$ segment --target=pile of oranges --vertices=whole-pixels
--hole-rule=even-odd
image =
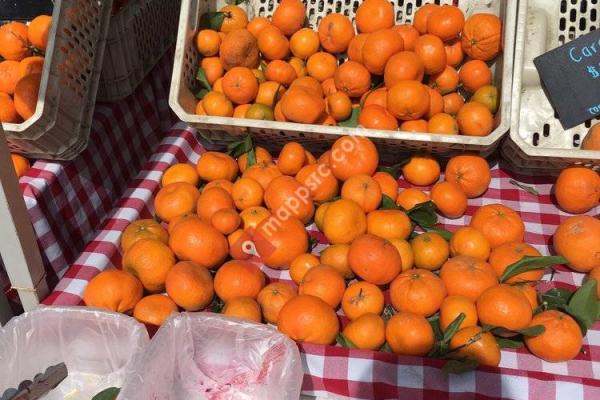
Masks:
[[[34,114],[37,104],[38,94],[44,63],[44,55],[48,41],[48,37],[52,23],[52,17],[45,15],[40,15],[32,20],[28,25],[20,22],[10,22],[0,26],[0,87],[0,123],[19,123],[28,119]]]
[[[346,346],[404,354],[448,358],[496,367],[500,361],[500,345],[516,347],[526,345],[533,354],[547,361],[565,361],[577,356],[581,348],[586,319],[596,320],[579,309],[586,295],[597,305],[595,279],[590,281],[563,303],[550,293],[538,293],[536,286],[547,266],[562,263],[600,279],[600,221],[590,216],[573,216],[560,225],[554,237],[554,248],[562,257],[542,257],[534,247],[524,242],[525,226],[518,213],[503,204],[488,204],[477,208],[469,223],[452,233],[436,227],[436,210],[450,219],[463,216],[469,199],[480,196],[487,191],[492,176],[485,158],[467,153],[452,157],[445,167],[445,179],[440,181],[441,165],[431,156],[414,155],[400,166],[404,179],[415,187],[399,190],[397,178],[389,169],[379,168],[379,153],[368,137],[342,136],[318,159],[300,144],[292,141],[283,147],[276,161],[266,149],[253,146],[249,139],[231,146],[229,153],[205,152],[196,165],[175,164],[165,171],[153,204],[158,220],[139,220],[130,224],[121,235],[122,270],[110,269],[92,278],[83,295],[86,305],[131,313],[142,322],[159,326],[172,312],[210,310],[251,321],[270,323],[296,341],[329,345],[336,341]],[[266,279],[267,268],[281,270],[282,280]],[[320,254],[313,254],[312,241],[328,242]],[[589,170],[576,170],[575,174],[587,174]],[[420,190],[433,184],[430,193]]]
[[[466,18],[460,8],[450,5],[425,4],[416,11],[413,24],[396,25],[393,3],[386,0],[364,0],[356,10],[355,27],[348,17],[335,13],[324,16],[315,29],[305,27],[306,9],[301,0],[281,0],[271,18],[258,17],[249,21],[246,12],[237,5],[227,5],[218,12],[205,14],[201,17],[201,27],[195,38],[195,46],[202,57],[199,67],[199,86],[196,114],[203,115],[283,121],[311,124],[353,126],[359,125],[365,128],[455,135],[486,136],[492,132],[498,104],[498,89],[492,85],[493,75],[489,65],[501,51],[502,22],[495,14],[479,13]]]

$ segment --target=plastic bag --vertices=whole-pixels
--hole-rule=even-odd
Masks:
[[[272,327],[248,322],[209,313],[183,313],[171,317],[158,331],[136,369],[136,373],[127,379],[118,400],[141,400],[158,399],[163,400],[240,399],[299,399],[303,375],[303,370],[299,352],[295,343]]]
[[[44,307],[29,312],[10,321],[4,328],[0,328],[0,363],[3,371],[0,375],[0,395],[8,388],[15,388],[24,380],[32,380],[36,374],[44,372],[47,367],[65,362],[69,375],[60,385],[45,396],[44,400],[89,400],[97,393],[109,387],[120,387],[128,374],[132,372],[135,362],[149,342],[148,334],[144,326],[126,315],[80,307]]]

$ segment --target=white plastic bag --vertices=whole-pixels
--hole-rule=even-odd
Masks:
[[[120,387],[128,374],[132,372],[133,366],[149,342],[148,334],[144,326],[130,317],[120,314],[81,307],[42,307],[11,320],[4,328],[0,328],[0,363],[3,371],[0,375],[0,395],[8,388],[15,388],[24,380],[32,380],[36,374],[44,372],[47,367],[63,362],[67,365],[69,375],[60,385],[43,398],[47,400],[89,400],[97,393],[109,387]]]
[[[171,317],[158,331],[139,363],[135,374],[127,379],[118,400],[147,400],[151,399],[172,400],[275,399],[279,400],[299,398],[303,375],[302,363],[298,349],[295,343],[272,327],[209,313],[183,313]]]

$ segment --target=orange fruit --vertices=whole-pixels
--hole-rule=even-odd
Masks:
[[[450,295],[444,299],[440,308],[440,317],[439,321],[442,332],[445,332],[450,324],[462,313],[465,315],[464,319],[459,326],[460,329],[477,325],[478,320],[476,306],[473,301],[466,297],[458,295]]]
[[[196,170],[200,178],[204,181],[213,181],[219,179],[225,179],[230,181],[234,180],[238,173],[238,165],[232,157],[224,153],[208,151],[210,152],[203,153],[196,166]]]
[[[449,243],[450,245],[450,253],[452,257],[460,255],[472,257],[483,261],[487,260],[490,254],[491,248],[489,243],[485,236],[480,232],[478,230],[468,226],[464,226],[455,231],[452,236]]]
[[[379,185],[382,191],[382,194],[387,196],[393,200],[395,200],[397,196],[398,192],[398,183],[396,179],[389,173],[381,171],[374,173],[373,178]]]
[[[232,208],[224,208],[220,209],[213,214],[210,220],[211,225],[224,235],[228,235],[232,233],[238,229],[241,223],[241,218],[236,210]]]
[[[463,106],[465,102],[462,96],[458,92],[454,92],[443,96],[443,112],[451,115],[456,116],[459,111]]]
[[[265,75],[267,80],[277,82],[287,87],[298,77],[295,69],[287,62],[280,60],[273,60],[267,64],[265,71]]]
[[[395,239],[407,239],[412,231],[413,229],[411,221],[403,211],[397,210],[375,210],[367,214],[367,232],[388,240]]]
[[[259,64],[259,52],[258,39],[253,36],[247,29],[235,29],[223,37],[219,51],[219,58],[224,69],[227,70],[237,66],[242,67],[257,68]]]
[[[270,217],[271,213],[266,208],[259,206],[254,207],[250,207],[241,211],[240,216],[242,219],[242,226],[244,230],[250,230],[254,229],[262,222]]]
[[[189,260],[207,268],[214,268],[219,266],[225,259],[228,254],[228,241],[223,235],[209,224],[200,220],[191,218],[178,223],[173,229],[169,239],[169,246],[173,251],[179,260]]]
[[[333,309],[325,302],[317,297],[309,295],[298,295],[287,302],[280,311],[277,326],[280,331],[292,339],[298,342],[304,342],[318,344],[330,344],[335,341],[336,336],[339,331],[339,322]]]
[[[290,87],[301,87],[305,89],[315,95],[319,97],[324,97],[323,90],[320,82],[314,78],[310,76],[305,76],[294,80]]]
[[[231,195],[232,193],[233,183],[230,181],[226,179],[217,179],[209,182],[203,187],[202,192],[206,191],[212,188],[217,187],[224,190]]]
[[[404,49],[407,51],[413,51],[416,40],[420,35],[419,31],[412,25],[408,24],[404,24],[400,25],[396,25],[391,28],[402,36],[404,44]]]
[[[203,106],[202,104],[202,100],[199,100],[194,111],[196,115],[207,115],[206,111],[205,111]]]
[[[304,147],[300,143],[294,142],[287,142],[283,147],[279,155],[277,165],[281,172],[285,175],[296,175],[303,166],[306,158],[305,151]]]
[[[298,218],[305,224],[309,222],[314,213],[314,206],[309,189],[292,177],[288,176],[281,176],[274,179],[269,185],[265,191],[264,200],[267,207],[273,214],[283,218],[290,216]]]
[[[479,326],[466,327],[458,331],[450,341],[450,349],[455,350],[454,357],[458,359],[469,359],[477,361],[479,365],[489,366],[494,367],[498,367],[501,357],[500,348],[492,334],[484,331]]]
[[[324,164],[309,164],[301,168],[296,175],[296,179],[303,185],[308,188],[312,197],[313,201],[318,203],[330,200],[338,194],[339,185],[330,168]]]
[[[444,283],[438,276],[427,270],[421,269],[412,269],[403,272],[394,279],[390,285],[390,296],[392,304],[397,311],[401,313],[409,312],[424,316],[429,316],[435,313],[440,307],[447,293]]]
[[[264,287],[259,293],[257,297],[257,303],[261,306],[263,317],[268,323],[277,324],[279,314],[281,310],[286,303],[297,295],[297,290],[288,284],[283,282],[274,282]]]
[[[212,116],[227,117],[233,117],[233,105],[231,101],[222,93],[214,91],[211,91],[204,96],[201,102],[202,108],[206,115]]]
[[[490,85],[492,81],[492,72],[485,62],[478,60],[471,60],[463,64],[459,72],[459,79],[462,86],[467,92],[473,93],[483,86]]]
[[[465,20],[464,14],[458,7],[451,5],[443,5],[432,12],[427,20],[427,32],[439,37],[444,41],[448,41],[457,37],[463,29]]]
[[[443,95],[456,91],[459,83],[459,74],[452,66],[446,65],[445,69],[438,73],[430,76],[428,80],[429,86],[433,88]]]
[[[470,100],[471,101],[479,102],[484,105],[494,114],[498,109],[498,103],[499,97],[498,90],[495,86],[491,85],[485,85],[476,90]]]
[[[383,107],[387,107],[387,88],[383,87],[374,90],[370,90],[361,97],[361,103],[363,108],[369,105],[378,105]]]
[[[334,143],[331,148],[331,155],[329,165],[335,177],[340,180],[344,181],[354,175],[363,174],[371,176],[376,171],[379,161],[379,157],[377,149],[371,140],[365,137],[357,136],[343,136]]]
[[[329,166],[329,164],[331,156],[331,150],[327,150],[320,156],[319,157],[317,161],[318,164],[323,164]]]
[[[19,73],[19,68],[20,64],[18,61],[8,60],[0,62],[0,92],[11,95],[14,94],[15,89],[18,82],[20,78]]]
[[[270,26],[272,25],[270,20],[268,18],[264,17],[255,17],[250,21],[246,27],[247,30],[257,39],[260,33],[265,27]]]
[[[382,29],[391,28],[395,23],[394,5],[387,0],[365,0],[360,4],[356,10],[355,20],[358,31],[368,33],[378,31]]]
[[[376,75],[383,75],[387,63],[390,57],[404,49],[404,45],[402,37],[398,32],[389,28],[387,29],[381,29],[369,34],[362,48],[362,62],[369,72]],[[387,4],[387,0],[384,0]]]
[[[158,326],[162,325],[167,320],[171,314],[179,312],[177,306],[168,296],[158,294],[147,296],[141,299],[136,305],[133,312],[133,315],[135,319],[142,323]]]
[[[197,33],[195,41],[196,48],[201,55],[205,57],[215,56],[218,55],[221,42],[221,38],[219,35],[219,33],[211,29],[202,29]]]
[[[581,350],[583,342],[581,331],[576,321],[570,316],[558,310],[546,310],[534,316],[531,321],[531,326],[542,325],[545,329],[543,333],[534,337],[525,336],[524,340],[527,347],[534,355],[548,362],[562,362],[570,360],[576,357]]]
[[[372,104],[364,107],[359,114],[358,122],[360,126],[370,129],[391,130],[398,130],[398,122],[394,116],[383,106]]]
[[[386,341],[393,352],[404,355],[419,356],[424,356],[432,349],[435,340],[433,330],[431,326],[424,316],[409,312],[401,311],[393,316],[388,320],[385,332]]]
[[[428,124],[428,132],[435,134],[441,134],[458,135],[458,125],[456,119],[450,115],[445,113],[440,112],[430,117]]]
[[[259,146],[255,146],[255,152],[256,164],[260,164],[267,165],[272,164],[272,157],[270,153],[264,148]],[[237,162],[240,172],[244,173],[247,168],[247,153],[244,153],[239,157]]]
[[[440,276],[446,287],[449,295],[458,295],[466,297],[475,302],[484,291],[498,284],[498,279],[493,269],[487,262],[468,256],[459,255],[452,258],[445,262],[440,272]]]
[[[20,117],[17,112],[12,98],[9,94],[0,92],[0,122],[5,123],[17,123],[20,121]]]
[[[425,34],[416,39],[414,50],[418,57],[423,61],[425,73],[428,75],[436,74],[441,72],[446,68],[447,62],[444,44],[439,37],[429,34]]]
[[[349,60],[358,62],[362,64],[363,60],[362,50],[366,40],[369,35],[365,33],[360,33],[353,37],[348,46],[347,53]]]
[[[254,298],[245,296],[238,296],[240,297],[235,297],[226,302],[221,313],[224,315],[254,322],[260,323],[262,319],[261,314],[261,308]]]
[[[348,262],[353,272],[362,279],[368,282],[378,285],[383,285],[392,281],[402,271],[402,261],[399,253],[393,244],[386,240],[377,236],[370,234],[364,234],[355,239],[351,244],[348,256]]]
[[[271,163],[260,163],[251,166],[245,170],[242,176],[244,178],[250,178],[255,180],[262,186],[265,191],[266,189],[273,179],[282,175],[278,167]]]
[[[275,10],[271,19],[272,24],[281,30],[285,35],[290,36],[301,29],[305,22],[306,16],[306,11],[303,2],[299,0],[281,0]]]
[[[337,67],[337,59],[332,55],[328,53],[324,52],[317,52],[309,57],[306,66],[308,75],[316,79],[321,82],[323,82],[330,78],[333,78]]]
[[[222,84],[223,92],[234,104],[246,104],[252,102],[256,98],[259,88],[257,80],[251,69],[246,67],[233,67],[224,74]],[[267,75],[269,70],[268,65],[265,74]],[[267,76],[267,79],[272,80],[269,76]]]
[[[40,15],[33,18],[30,22],[28,26],[28,34],[27,36],[30,43],[36,48],[40,50],[45,51],[47,47],[49,33],[50,33],[52,22],[52,17],[47,15]]]
[[[348,260],[348,254],[351,246],[347,244],[338,244],[336,245],[328,245],[320,254],[320,259],[321,263],[332,267],[346,279],[350,279],[354,277],[354,273],[350,267]]]
[[[325,101],[313,92],[304,88],[304,87],[297,86],[289,89],[282,98],[281,103],[281,110],[286,119],[293,122],[312,124],[317,123],[323,116],[325,112]]]
[[[429,195],[420,190],[413,188],[408,188],[401,191],[398,195],[396,199],[396,204],[400,206],[405,210],[410,210],[417,205],[425,202],[430,201]]]
[[[309,28],[302,28],[293,34],[290,39],[290,48],[293,55],[303,60],[308,59],[312,55],[319,51],[320,43],[318,33],[313,30]]]
[[[509,242],[495,248],[491,253],[489,258],[489,262],[499,279],[502,276],[508,266],[520,260],[526,256],[541,256],[540,252],[530,245],[525,243],[513,242]],[[543,276],[544,272],[543,270],[533,270],[519,274],[509,279],[505,282],[510,283],[536,281],[540,280]]]
[[[20,61],[29,53],[28,42],[28,26],[20,22],[10,22],[0,26],[0,56],[6,60],[11,60]]]
[[[376,314],[368,313],[370,314],[365,314],[356,319],[351,321],[343,330],[343,334],[357,349],[379,350],[385,342],[385,323],[382,317]]]
[[[307,271],[299,285],[298,293],[301,295],[311,295],[320,298],[333,308],[337,308],[341,301],[346,287],[344,279],[340,273],[334,268],[328,265],[323,264],[313,267]]]
[[[213,85],[219,78],[223,77],[224,72],[224,68],[223,64],[219,58],[220,57],[206,57],[201,60],[200,65],[204,72],[207,80],[208,80],[209,84]]]
[[[122,264],[124,270],[131,273],[139,279],[146,290],[150,292],[160,292],[164,290],[166,277],[170,269],[175,263],[175,258],[173,253],[169,247],[161,241],[153,239],[142,239],[133,244],[123,255]]]
[[[183,221],[191,219],[200,220],[199,216],[197,214],[193,213],[187,213],[176,217],[171,221],[168,224],[168,234],[171,235],[173,230],[177,224],[178,224]]]
[[[359,63],[354,61],[346,61],[337,68],[334,74],[334,80],[337,91],[343,91],[351,97],[360,97],[370,89],[371,81],[371,77],[369,72],[366,67]]]
[[[281,60],[287,58],[289,51],[289,42],[280,29],[272,25],[263,28],[258,37],[258,47],[263,56],[267,60]]]
[[[260,184],[255,180],[251,178],[241,178],[234,183],[233,182],[232,193],[232,197],[236,207],[240,210],[243,210],[252,207],[260,206],[263,200],[264,190]]]
[[[37,73],[28,75],[20,79],[16,84],[13,98],[15,109],[20,116],[25,120],[26,120],[32,117],[36,111],[38,99],[38,94],[41,78],[41,74]]]
[[[161,179],[161,186],[165,186],[172,183],[181,182],[186,182],[194,186],[198,186],[199,178],[197,171],[192,165],[185,163],[179,163],[171,166],[165,170]]]
[[[440,167],[438,162],[432,157],[428,155],[413,155],[410,159],[402,168],[402,173],[406,181],[414,185],[423,186],[427,186],[433,184],[439,179],[440,173]]]
[[[533,311],[539,306],[538,297],[538,293],[534,285],[530,283],[519,283],[512,286],[520,290],[526,297],[530,304]]]
[[[459,184],[468,198],[475,198],[485,193],[491,181],[491,174],[489,166],[486,160],[481,156],[473,154],[463,154],[452,157],[448,162],[445,171],[445,180]]]
[[[417,80],[403,80],[388,88],[387,103],[387,108],[395,117],[401,120],[413,120],[418,119],[428,112],[430,105],[430,96],[427,87]]]
[[[451,66],[456,67],[461,64],[464,58],[464,53],[462,48],[462,44],[460,38],[458,38],[444,43],[445,51],[446,52],[447,64]]]
[[[435,270],[440,268],[448,258],[449,254],[449,244],[440,235],[434,232],[425,232],[412,239],[411,246],[414,256],[415,267],[429,270]]]
[[[240,7],[236,5],[227,5],[218,10],[224,14],[224,18],[221,26],[220,31],[224,33],[228,33],[234,30],[245,28],[248,24],[248,18],[246,12]]]
[[[376,209],[381,202],[382,196],[381,189],[378,183],[372,177],[365,174],[358,174],[347,179],[342,185],[341,194],[342,199],[352,200],[359,204],[364,211],[368,213]]]
[[[446,217],[454,219],[463,216],[467,208],[467,197],[458,184],[450,181],[443,181],[435,184],[431,191],[431,197],[433,202],[436,206],[437,210]]]
[[[138,241],[144,239],[155,239],[167,244],[168,242],[168,233],[159,223],[152,219],[141,219],[132,222],[126,227],[121,236],[120,242],[123,252],[126,252],[134,244]]]
[[[188,213],[194,213],[196,210],[196,203],[200,195],[196,187],[186,182],[176,182],[163,187],[159,190],[154,199],[154,206],[156,213],[161,220],[168,222],[180,215]]]
[[[374,314],[379,315],[382,313],[384,306],[384,296],[382,291],[375,285],[371,283],[363,281],[359,281],[348,286],[345,291],[342,300],[341,305],[345,315],[351,320],[355,320],[366,314]]]
[[[600,150],[600,124],[596,123],[590,127],[587,133],[583,139],[581,145],[581,150]]]
[[[337,121],[341,121],[345,120],[349,118],[352,112],[352,102],[349,97],[344,91],[339,91],[327,96],[327,101],[326,108],[329,114]]]
[[[198,311],[203,309],[209,305],[214,296],[213,278],[207,269],[191,261],[181,261],[172,267],[166,277],[165,286],[169,297],[179,306],[188,311]]]
[[[248,230],[239,229],[227,236],[229,248],[229,254],[232,259],[239,260],[246,260],[252,257],[252,254],[246,250],[246,244],[252,241],[251,235]]]
[[[401,257],[402,265],[402,272],[413,268],[414,264],[414,256],[412,248],[409,242],[403,239],[394,238],[389,240],[390,242],[396,249],[399,253]]]
[[[600,177],[598,173],[588,168],[575,166],[563,169],[560,174],[554,186],[554,194],[560,208],[572,214],[580,214],[588,211],[597,206],[600,199]]]
[[[530,303],[522,292],[518,289],[512,286],[504,284],[500,284],[492,287],[484,291],[477,300],[477,312],[481,323],[497,327],[502,327],[509,330],[517,330],[525,328],[530,325],[532,318],[532,311]]]
[[[291,57],[288,61],[289,65],[294,69],[298,78],[306,77],[308,75],[306,67],[306,61],[297,57]]]
[[[232,197],[226,190],[218,187],[203,190],[203,191],[198,198],[196,208],[198,211],[198,217],[205,222],[210,223],[213,216],[216,212],[222,209],[230,209],[235,207]]]
[[[305,275],[308,270],[321,264],[319,258],[313,254],[307,253],[302,253],[293,259],[290,265],[289,271],[291,279],[297,284],[300,284]]]
[[[323,47],[328,53],[344,53],[348,47],[348,45],[355,34],[352,23],[348,17],[338,13],[333,13],[325,16],[319,23],[318,32],[322,48]]]
[[[18,154],[11,153],[11,159],[17,178],[21,178],[22,176],[26,175],[31,166],[30,165],[29,161],[24,157]]]
[[[287,269],[295,258],[299,255],[308,251],[308,236],[303,224],[299,219],[292,217],[285,219],[279,219],[273,216],[265,220],[258,225],[254,234],[253,238],[257,251],[260,256],[262,262],[267,266],[276,269]]]
[[[244,296],[256,299],[260,291],[265,285],[265,276],[256,264],[248,261],[240,260],[233,260],[225,263],[218,269],[214,279],[214,289],[218,297],[226,303],[236,297]]]
[[[454,119],[450,119],[446,117],[436,120],[435,116],[443,112],[443,96],[437,91],[428,86],[427,87],[429,95],[429,110],[423,117],[429,120],[426,131],[430,132],[429,128],[437,130],[433,133],[458,134],[458,128]]]
[[[428,3],[423,5],[417,9],[414,15],[413,24],[414,26],[421,35],[427,33],[427,29],[428,21],[430,17],[433,12],[439,9],[440,5]]]
[[[568,266],[575,271],[584,272],[588,272],[600,265],[600,260],[598,256],[600,253],[600,221],[596,218],[589,216],[578,216],[568,218],[560,224],[553,236],[553,246],[557,253],[568,260]]]
[[[462,47],[465,53],[472,59],[487,61],[494,59],[501,50],[502,30],[502,23],[499,17],[490,13],[478,13],[470,16],[465,22],[461,37],[462,43]]]
[[[260,84],[256,97],[256,103],[265,105],[272,108],[274,104],[278,102],[285,92],[285,87],[281,83],[273,81],[267,81]],[[263,161],[271,162],[273,160],[269,158]],[[257,163],[261,163],[260,162],[257,158]]]
[[[305,151],[305,157],[306,161],[305,162],[305,166],[308,165],[313,165],[317,164],[317,160],[316,158],[310,151],[306,150]]]
[[[363,209],[355,202],[351,200],[342,199],[332,202],[326,209],[323,220],[323,232],[330,244],[347,244],[352,242],[359,236],[366,232],[367,226],[367,220]]]
[[[517,241],[522,242],[524,237],[525,229],[523,222],[517,212],[508,207],[501,204],[489,204],[479,207],[471,219],[470,226],[480,231],[488,240],[492,249],[493,249],[505,243]]]
[[[125,313],[134,309],[135,306],[143,296],[143,287],[140,281],[130,273],[125,271],[114,269],[108,269],[101,272],[90,280],[83,294],[83,300],[88,307],[92,307],[106,309],[112,311]]]

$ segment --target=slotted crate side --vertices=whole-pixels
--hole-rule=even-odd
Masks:
[[[102,0],[91,2],[87,0],[57,0],[55,4],[52,27],[49,38],[48,46],[35,114],[28,120],[20,124],[3,124],[10,150],[38,158],[63,159],[61,155],[70,153],[75,148],[82,148],[81,143],[87,143],[94,106],[110,11],[112,0]]]
[[[459,1],[458,4],[468,16],[475,12],[494,12],[502,17],[504,25],[503,52],[492,66],[496,71],[494,83],[500,88],[501,96],[499,110],[495,118],[495,130],[488,136],[483,138],[454,135],[415,134],[406,132],[373,130],[287,123],[229,118],[199,116],[194,114],[197,101],[191,90],[200,57],[193,43],[200,15],[205,12],[217,10],[226,3],[203,0],[183,0],[169,104],[181,120],[198,129],[202,136],[219,146],[223,146],[241,135],[252,134],[256,142],[273,146],[288,140],[297,140],[308,146],[323,148],[345,134],[362,134],[369,137],[378,144],[384,156],[392,158],[399,153],[418,150],[431,152],[445,157],[461,151],[475,151],[487,156],[498,146],[502,137],[510,125],[510,113],[514,35],[516,16],[516,1],[484,0]],[[308,25],[314,28],[325,14],[340,12],[354,19],[354,10],[361,4],[359,0],[327,3],[323,1],[309,0],[307,4]],[[424,2],[399,0],[394,2],[398,23],[411,22],[414,12]],[[245,4],[249,17],[272,14],[278,1],[273,0],[261,1],[254,0]],[[436,2],[437,4],[450,4],[450,0]]]
[[[115,101],[125,98],[135,90],[168,49],[174,44],[176,37],[181,0],[144,0],[142,1],[131,1],[113,17],[110,25],[105,56],[98,93],[98,101]]]
[[[515,72],[513,82],[513,99],[510,135],[503,144],[501,149],[504,156],[515,169],[538,175],[557,174],[562,169],[573,164],[578,164],[600,168],[600,152],[579,150],[580,146],[590,126],[600,120],[596,118],[568,130],[564,130],[543,90],[533,59],[543,53],[566,43],[597,28],[600,15],[600,3],[596,0],[583,0],[576,2],[565,0],[550,2],[542,0],[521,0],[519,7],[515,53]]]

